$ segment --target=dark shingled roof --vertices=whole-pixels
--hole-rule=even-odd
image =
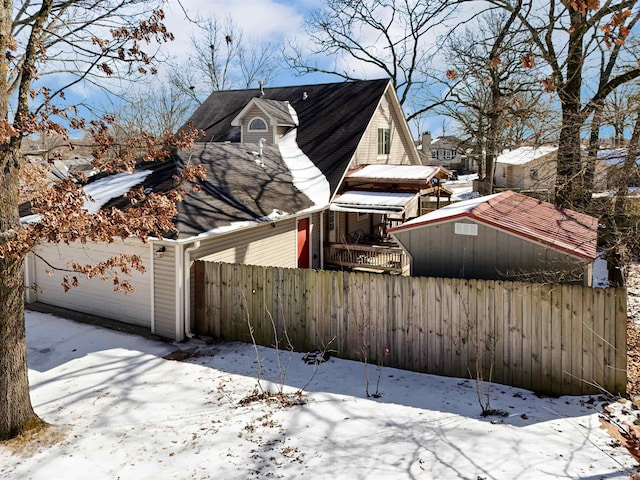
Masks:
[[[187,194],[182,201],[177,203],[179,213],[174,222],[178,231],[178,238],[186,238],[243,221],[254,222],[271,214],[276,210],[290,214],[312,207],[314,203],[293,185],[293,177],[281,156],[278,147],[267,145],[263,147],[262,163],[256,155],[258,146],[254,144],[213,144],[197,143],[189,150],[176,151],[171,159],[163,162],[146,162],[138,165],[137,169],[153,171],[138,185],[159,192],[167,191],[176,185],[173,175],[178,175],[185,163],[204,164],[207,177],[200,183],[201,191]],[[122,196],[108,202],[103,208],[115,207],[126,208],[128,201]]]
[[[179,214],[175,222],[181,238],[192,236],[217,228],[228,226],[235,222],[252,221],[268,216],[276,209],[290,215],[315,205],[308,197],[293,186],[293,179],[276,146],[265,145],[263,149],[262,162],[251,153],[258,149],[256,144],[253,149],[251,144],[212,144],[198,143],[190,151],[178,151],[175,155],[178,164],[182,165],[186,162],[205,165],[207,176],[201,184],[201,191],[189,194],[178,204]]]
[[[388,79],[287,87],[264,88],[264,99],[269,100],[288,101],[297,113],[299,124],[297,135],[297,143],[301,149],[322,172],[328,180],[333,195],[389,83]],[[252,98],[259,97],[260,89],[213,92],[205,102],[201,105],[187,122],[205,132],[201,142],[240,142],[240,127],[232,127],[231,122]]]

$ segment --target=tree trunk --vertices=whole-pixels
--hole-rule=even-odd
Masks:
[[[29,395],[28,372],[26,358],[26,346],[23,287],[24,269],[24,258],[0,257],[0,440],[6,440],[33,428],[41,426],[43,422],[34,414]],[[18,175],[17,150],[9,144],[4,144],[0,150],[0,170],[2,174],[0,185],[0,239],[7,239],[12,237],[19,227],[18,204]]]
[[[590,135],[587,158],[584,167],[584,184],[587,191],[593,191],[595,184],[595,173],[600,142],[599,138],[602,119],[602,113],[604,109],[604,101],[600,101],[596,106],[593,113],[590,130]]]
[[[562,123],[559,140],[555,199],[555,203],[558,207],[575,209],[582,212],[590,200],[591,192],[585,188],[581,163],[580,138],[580,131],[585,119],[581,111],[582,68],[584,63],[583,42],[585,29],[584,16],[577,10],[569,8],[570,21],[571,25],[566,66],[566,82],[558,92],[562,110]]]

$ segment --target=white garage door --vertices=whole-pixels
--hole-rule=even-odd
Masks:
[[[65,273],[52,270],[46,262],[36,256],[33,277],[37,286],[36,298],[39,302],[137,325],[151,327],[151,284],[152,276],[150,271],[149,246],[130,242],[117,242],[113,244],[95,243],[85,244],[75,243],[70,245],[58,244],[38,247],[37,253],[56,268],[69,268],[73,259],[81,264],[92,264],[106,260],[112,256],[121,253],[140,255],[147,270],[143,275],[134,270],[131,276],[121,276],[121,280],[128,280],[137,291],[127,294],[114,292],[112,279],[103,280],[96,278],[89,280],[80,274],[75,274],[78,278],[80,285],[65,293],[61,285]]]

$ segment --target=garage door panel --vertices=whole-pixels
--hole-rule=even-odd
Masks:
[[[60,244],[43,246],[38,248],[35,262],[34,275],[37,287],[36,298],[40,302],[142,326],[150,327],[150,307],[151,279],[149,253],[149,247],[141,244],[136,245],[127,242],[111,244],[74,244],[68,245]],[[130,294],[113,292],[113,279],[102,280],[98,278],[88,279],[80,274],[53,270],[51,266],[57,269],[69,269],[73,260],[83,264],[94,264],[121,253],[140,255],[147,272],[143,274],[135,271],[130,275],[120,275],[120,281],[128,280],[137,291]],[[76,275],[80,285],[65,293],[61,285],[65,274]]]

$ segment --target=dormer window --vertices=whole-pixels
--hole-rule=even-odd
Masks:
[[[248,127],[248,131],[257,132],[263,132],[267,131],[267,124],[262,118],[258,117],[252,119],[249,123]]]

